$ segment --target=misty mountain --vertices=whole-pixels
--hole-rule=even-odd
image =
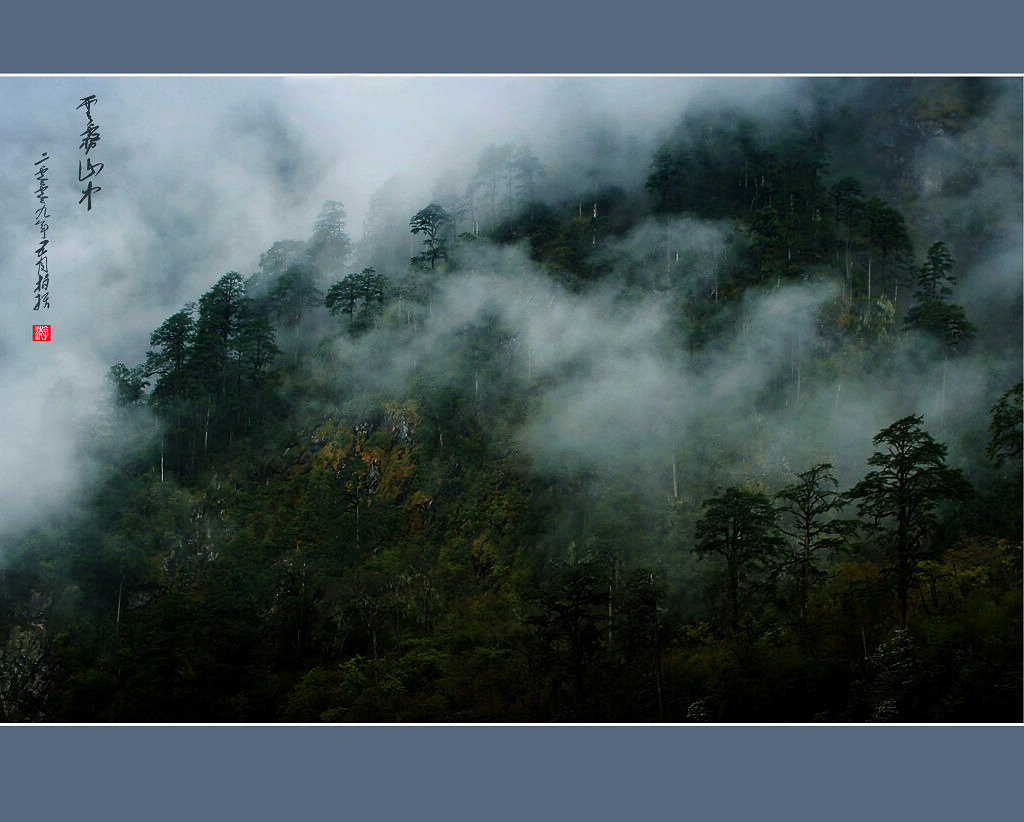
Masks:
[[[54,293],[80,302],[53,327],[80,340],[42,351],[4,340],[4,391],[46,397],[36,418],[5,410],[0,540],[0,713],[7,721],[442,722],[1001,722],[1021,719],[1021,81],[995,78],[471,78],[318,80],[305,84],[167,83],[163,100],[196,115],[187,135],[145,97],[146,80],[101,85],[111,134],[121,119],[139,132],[106,154],[138,192],[117,195],[89,228],[74,214],[53,245],[81,251],[80,284],[54,278]],[[210,157],[207,172],[159,165],[177,149]],[[13,234],[3,244],[22,252],[31,242]],[[102,323],[124,317],[121,335]]]

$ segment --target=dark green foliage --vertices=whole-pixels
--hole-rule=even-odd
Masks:
[[[278,277],[294,265],[302,265],[309,255],[309,250],[305,242],[294,240],[276,241],[269,250],[260,255],[259,262],[260,271],[268,277]]]
[[[122,363],[118,363],[111,367],[108,373],[108,378],[115,390],[115,402],[122,407],[132,407],[140,404],[144,398],[145,388],[150,384],[146,379],[146,368],[142,364],[130,369]]]
[[[986,453],[998,466],[1005,462],[1020,463],[1022,452],[1022,396],[1024,392],[1024,383],[1018,383],[1003,394],[991,410],[991,421],[989,426],[990,440]]]
[[[918,562],[929,554],[929,545],[927,540],[936,524],[935,509],[942,500],[962,498],[970,492],[970,487],[960,471],[948,467],[945,462],[946,446],[937,442],[921,426],[923,417],[911,415],[896,421],[873,438],[873,445],[884,447],[869,458],[868,464],[875,467],[849,491],[849,497],[857,502],[858,514],[866,519],[865,526],[877,536],[891,573],[897,600],[897,616],[899,628],[907,625],[909,601],[908,596]]]
[[[238,338],[235,347],[240,377],[254,386],[262,386],[268,378],[268,370],[275,357],[281,353],[276,344],[276,333],[270,322],[263,317],[244,311],[239,327]]]
[[[213,453],[231,444],[238,433],[250,430],[269,408],[268,393],[273,387],[270,368],[279,351],[274,326],[261,313],[259,304],[246,296],[244,283],[238,272],[229,272],[199,299],[198,313],[192,304],[168,319],[151,336],[150,344],[157,348],[148,352],[145,365],[136,368],[140,375],[159,376],[148,400],[166,426],[159,459],[179,477],[190,474]]]
[[[512,174],[516,194],[520,205],[530,205],[536,201],[538,179],[544,175],[544,167],[527,145],[521,145],[515,149],[512,159]]]
[[[654,709],[656,704],[658,720],[664,719],[664,676],[662,666],[662,654],[668,633],[666,621],[666,587],[653,569],[638,568],[627,578],[614,603],[614,634],[634,692],[628,701],[644,704],[647,715],[655,716]]]
[[[933,300],[913,306],[905,318],[906,327],[919,329],[941,341],[947,349],[952,349],[974,336],[976,326],[967,320],[963,308],[958,305],[947,303],[941,300]]]
[[[941,299],[952,295],[952,287],[956,281],[954,276],[950,273],[953,267],[952,255],[943,242],[937,242],[929,248],[925,264],[921,267],[918,279],[918,290],[915,294],[915,300],[922,303]]]
[[[606,573],[601,564],[592,559],[565,567],[540,591],[538,599],[539,613],[533,618],[542,648],[552,656],[550,663],[557,670],[564,665],[567,677],[572,683],[572,691],[570,716],[579,716],[580,712],[586,712],[588,674],[602,639],[602,632],[607,630],[608,602],[609,591]]]
[[[346,213],[341,203],[334,201],[327,201],[322,208],[315,222],[313,234],[308,243],[307,250],[307,259],[320,271],[331,273],[341,271],[352,252],[352,243],[346,231]]]
[[[300,324],[305,310],[321,304],[325,295],[316,287],[317,273],[312,266],[301,264],[292,264],[277,279],[268,295],[272,311],[277,321],[289,328]]]
[[[369,267],[357,274],[352,274],[330,287],[324,300],[324,304],[332,314],[342,313],[348,315],[348,324],[349,332],[355,334],[368,329],[380,318],[392,290],[390,279],[377,273],[373,268]]]
[[[907,267],[912,252],[912,248],[904,218],[899,212],[876,196],[867,201],[865,212],[868,240],[870,244],[880,252],[882,264],[893,263],[898,266]]]
[[[513,145],[490,145],[479,158],[472,184],[472,192],[480,197],[484,204],[484,214],[488,224],[492,227],[496,226],[504,219],[506,223],[510,220],[514,206],[514,196],[517,183],[526,183],[532,188],[533,179],[538,170],[535,158],[530,155],[515,157]]]
[[[828,204],[821,175],[828,163],[828,152],[815,138],[815,126],[793,113],[783,129],[761,128],[752,119],[736,112],[713,113],[700,111],[685,118],[672,141],[656,153],[647,185],[656,213],[692,213],[705,218],[746,218],[759,238],[756,244],[764,276],[791,276],[822,251],[829,239],[823,213]]]
[[[152,397],[154,404],[169,403],[175,399],[184,397],[187,390],[187,383],[185,379],[185,364],[195,337],[195,324],[193,318],[194,306],[189,306],[169,318],[151,336],[149,345],[157,347],[157,351],[148,351],[146,360],[145,369],[148,376],[159,375]]]
[[[449,238],[447,234],[452,223],[451,217],[446,210],[436,203],[432,203],[422,209],[409,220],[411,234],[424,234],[424,251],[411,259],[414,266],[435,270],[437,263],[448,259]]]
[[[835,210],[834,216],[837,223],[845,225],[852,230],[857,224],[863,215],[865,207],[863,187],[859,181],[850,177],[845,177],[829,188],[829,195],[834,204]]]
[[[853,522],[835,519],[845,502],[836,489],[837,483],[830,464],[823,463],[797,475],[798,482],[778,492],[775,498],[781,502],[779,510],[783,520],[780,531],[794,541],[795,547],[788,560],[790,574],[798,581],[798,614],[805,620],[811,587],[823,579],[824,574],[819,565],[824,555],[836,553],[844,549],[855,527]]]
[[[875,311],[875,299],[878,294],[892,296],[899,285],[909,278],[912,267],[913,250],[904,218],[901,213],[875,195],[867,203],[865,209],[865,236],[867,247],[867,268],[865,273],[866,309],[869,318]]]
[[[942,342],[947,350],[953,349],[961,343],[973,337],[976,327],[966,319],[964,309],[947,301],[957,280],[951,273],[953,265],[952,256],[943,242],[937,242],[929,248],[927,260],[920,270],[918,277],[918,289],[914,295],[915,304],[908,312],[904,320],[905,326],[919,330]]]
[[[739,627],[741,614],[755,611],[763,595],[754,589],[764,585],[769,574],[776,567],[781,541],[777,532],[777,513],[766,494],[733,487],[719,490],[701,505],[706,511],[696,525],[694,552],[700,557],[718,555],[725,560],[724,583],[729,606],[728,625],[733,628]]]
[[[877,435],[868,473],[846,496],[836,482],[850,467],[830,430],[864,409],[846,401],[851,385],[896,385],[889,372],[907,355],[930,379],[935,354],[972,330],[951,299],[953,258],[942,242],[929,248],[911,311],[900,317],[912,237],[933,229],[904,163],[920,140],[899,119],[921,117],[959,135],[994,98],[938,77],[919,100],[919,81],[857,83],[847,96],[819,83],[813,107],[765,116],[695,107],[654,157],[648,181],[627,181],[577,145],[578,176],[551,175],[561,198],[545,199],[540,162],[526,147],[492,146],[464,175],[469,192],[441,184],[437,200],[412,217],[398,195],[375,196],[354,274],[342,205],[327,202],[308,241],[274,242],[249,280],[230,272],[152,332],[145,365],[110,368],[116,415],[88,435],[98,472],[88,494],[6,545],[0,573],[0,718],[11,721],[422,722],[608,721],[613,722],[1018,721],[1021,717],[1021,386],[1016,385],[970,425],[950,445],[980,491],[976,500],[916,415],[899,420]],[[691,385],[661,396],[640,382],[625,449],[613,445],[623,431],[598,430],[579,454],[524,439],[539,411],[573,427],[574,408],[603,402],[576,389],[608,366],[610,397],[631,365],[584,353],[554,370],[538,364],[534,333],[546,307],[524,292],[523,325],[500,305],[451,320],[432,299],[437,273],[457,274],[512,251],[521,246],[556,287],[541,300],[600,307],[615,322],[637,306],[654,304],[669,317],[654,339],[636,340],[637,353],[680,366]],[[807,282],[837,292],[811,317],[753,316],[748,307],[783,303]],[[687,410],[718,390],[722,361],[728,377],[751,382],[750,402],[695,416]],[[990,400],[1020,377],[993,365]],[[869,99],[884,89],[905,105],[898,116]],[[865,149],[884,126],[900,151]],[[956,236],[966,280],[979,253]],[[760,351],[773,351],[778,372],[759,380]],[[572,345],[577,329],[568,323],[548,345]],[[408,270],[410,232],[424,244]],[[704,229],[715,235],[712,251],[700,246]],[[901,321],[922,334],[895,335]],[[849,500],[859,520],[841,519]]]

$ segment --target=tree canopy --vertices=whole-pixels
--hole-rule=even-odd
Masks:
[[[728,600],[731,626],[739,625],[742,609],[750,595],[747,585],[761,574],[773,568],[781,542],[777,532],[777,513],[766,494],[734,487],[718,490],[713,496],[703,502],[704,514],[696,524],[694,552],[699,556],[719,555],[725,560],[725,583]]]
[[[697,99],[646,158],[615,124],[564,117],[564,144],[538,141],[537,155],[505,138],[429,185],[415,168],[400,170],[372,199],[358,244],[347,236],[345,207],[328,200],[306,239],[262,240],[241,257],[254,271],[184,270],[179,283],[207,283],[170,304],[148,338],[116,340],[136,357],[112,365],[99,392],[58,382],[39,414],[44,436],[25,444],[81,480],[20,532],[4,521],[0,600],[0,720],[63,722],[1004,722],[1022,719],[1021,327],[1011,299],[976,338],[955,298],[959,278],[975,312],[992,307],[997,273],[987,267],[1020,198],[975,208],[1019,173],[1020,116],[1019,85],[985,78],[882,78],[846,83],[806,81],[801,105],[760,106]],[[945,153],[942,179],[921,176],[939,148]],[[67,428],[50,425],[55,410],[76,414]],[[931,247],[915,269],[910,239]]]
[[[873,445],[881,447],[867,461],[874,468],[849,491],[850,499],[856,501],[858,513],[866,518],[866,526],[878,539],[892,570],[897,598],[897,614],[900,627],[906,626],[909,606],[908,595],[918,561],[928,556],[930,547],[926,540],[935,525],[935,509],[944,500],[960,498],[969,493],[970,487],[960,471],[949,467],[945,461],[947,449],[922,428],[923,416],[909,415],[891,424],[873,438]]]
[[[448,238],[446,233],[451,225],[452,221],[450,216],[445,209],[436,203],[432,203],[415,214],[410,220],[410,230],[412,234],[423,234],[424,251],[412,258],[413,265],[434,270],[438,263],[448,259]]]

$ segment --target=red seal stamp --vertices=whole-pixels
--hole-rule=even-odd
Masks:
[[[32,336],[33,341],[50,341],[50,333],[51,329],[50,325],[33,325],[32,330],[33,338]]]

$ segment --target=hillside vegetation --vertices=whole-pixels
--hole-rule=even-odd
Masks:
[[[397,214],[379,205],[361,242],[348,237],[344,205],[327,202],[307,238],[276,241],[253,272],[209,272],[211,286],[153,330],[148,353],[110,368],[111,412],[97,415],[89,449],[105,468],[87,500],[20,535],[0,580],[0,717],[8,721],[103,722],[1014,722],[1022,720],[1021,302],[998,299],[991,259],[1020,240],[1020,85],[1011,80],[900,79],[840,81],[810,83],[806,106],[774,111],[695,104],[631,185],[603,172],[599,156],[579,160],[590,172],[566,183],[525,145],[494,145],[428,201]],[[1002,203],[982,199],[991,179],[1016,181],[1016,196]]]

